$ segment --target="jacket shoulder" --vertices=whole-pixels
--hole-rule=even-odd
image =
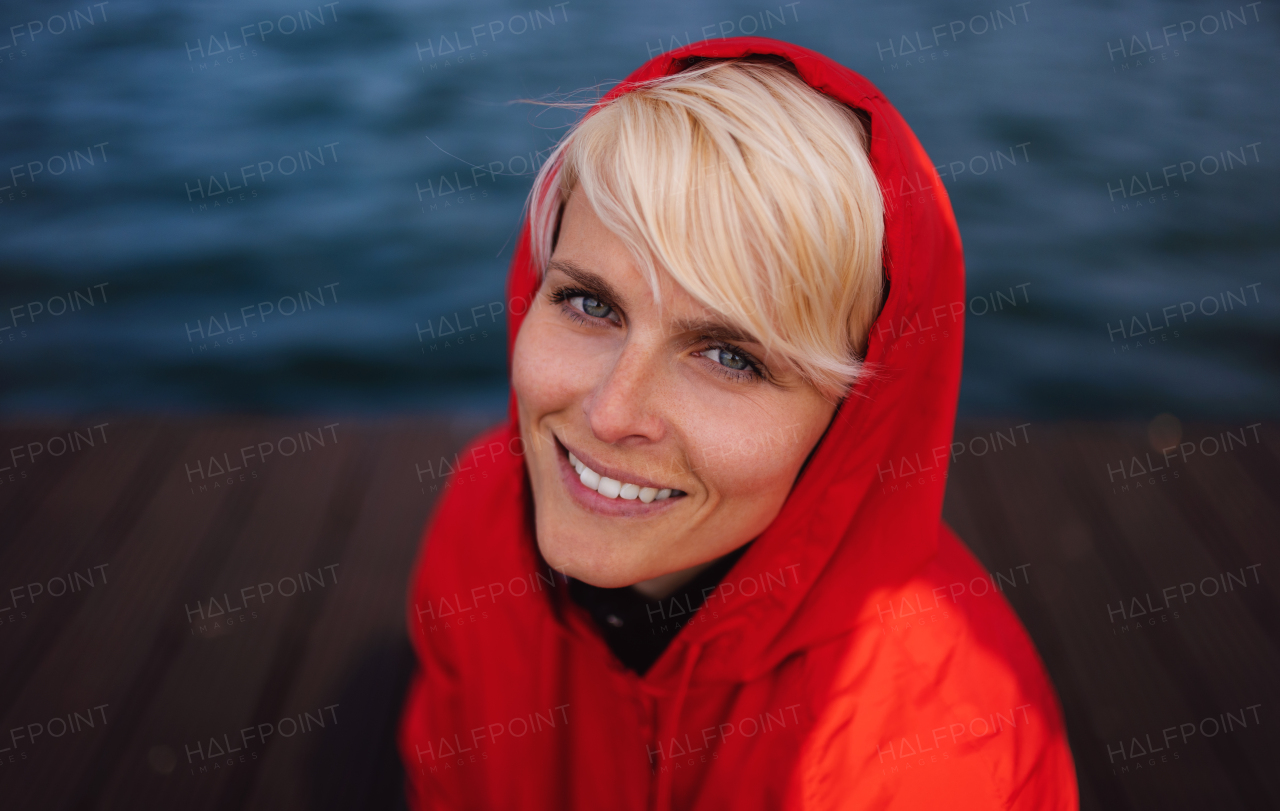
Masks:
[[[803,752],[796,785],[797,808],[864,808],[915,809],[937,802],[962,809],[1077,809],[1076,779],[1057,697],[1030,639],[1003,595],[1010,582],[985,571],[953,534],[944,528],[936,557],[909,581],[871,595],[858,625],[846,635],[810,653],[810,683],[815,695],[826,696],[814,710],[815,725]]]

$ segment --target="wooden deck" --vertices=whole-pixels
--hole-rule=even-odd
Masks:
[[[329,419],[94,420],[0,427],[0,499],[0,809],[392,809],[402,804],[393,729],[411,660],[403,630],[403,588],[433,496],[430,478],[414,471],[451,454],[483,425],[457,416],[396,421]],[[1280,808],[1280,609],[1276,579],[1280,572],[1280,433],[1270,427],[1185,426],[1180,439],[1196,448],[1163,464],[1140,425],[1032,423],[996,451],[996,433],[1013,437],[1013,421],[962,425],[944,514],[992,572],[1018,573],[1005,592],[1032,634],[1060,691],[1079,771],[1083,806],[1090,809]],[[261,737],[245,744],[238,731],[252,725]]]

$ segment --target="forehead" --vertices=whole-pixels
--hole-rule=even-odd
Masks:
[[[582,192],[571,193],[562,214],[552,260],[568,258],[578,264],[600,270],[599,266],[608,265],[611,270],[640,273],[624,241],[607,228],[595,212]]]
[[[569,277],[579,286],[591,292],[599,292],[619,306],[635,307],[655,306],[666,320],[690,319],[721,320],[721,316],[688,293],[671,274],[659,266],[654,267],[651,277],[636,261],[633,252],[625,241],[607,228],[581,194],[576,193],[571,195],[564,212],[558,240],[548,266],[548,272],[557,271]]]

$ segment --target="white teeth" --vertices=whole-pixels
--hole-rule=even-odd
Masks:
[[[672,489],[660,489],[640,486],[601,476],[586,466],[573,454],[569,452],[568,457],[582,484],[586,487],[608,498],[621,498],[625,500],[633,500],[638,499],[644,503],[650,503],[656,500],[662,500],[671,496]]]
[[[620,481],[605,477],[601,477],[597,490],[599,494],[608,498],[616,498],[619,496],[622,484]]]

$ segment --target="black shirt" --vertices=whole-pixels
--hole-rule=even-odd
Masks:
[[[681,589],[660,600],[649,599],[629,586],[618,588],[600,588],[572,578],[568,582],[570,598],[590,613],[611,650],[626,667],[641,675],[651,667],[682,627],[692,620],[696,611],[704,601],[704,590],[709,595],[746,550],[748,544],[730,553],[706,568]]]

